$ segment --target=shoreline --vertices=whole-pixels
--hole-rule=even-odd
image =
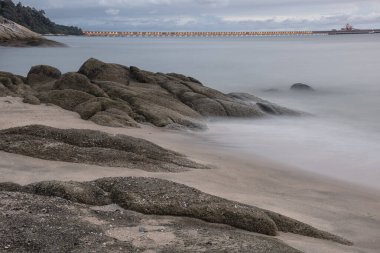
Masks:
[[[344,237],[354,242],[354,246],[344,246],[333,243],[291,234],[280,234],[279,238],[289,245],[306,252],[317,252],[314,248],[322,249],[326,252],[356,252],[360,250],[367,252],[375,252],[380,246],[380,242],[376,242],[376,235],[380,233],[380,204],[376,202],[380,199],[380,192],[376,191],[290,168],[281,165],[258,157],[248,157],[234,153],[227,147],[219,147],[214,144],[206,142],[196,133],[159,129],[145,126],[139,129],[131,128],[115,128],[103,127],[81,119],[78,114],[64,110],[55,106],[31,105],[22,103],[20,98],[6,97],[0,99],[0,117],[6,119],[0,123],[0,129],[31,124],[41,124],[61,128],[76,128],[100,130],[113,134],[120,133],[142,138],[153,142],[161,146],[184,154],[193,161],[211,165],[212,169],[208,170],[194,170],[178,173],[154,173],[138,170],[94,166],[42,160],[8,153],[0,152],[0,158],[1,181],[11,181],[23,184],[49,179],[86,181],[106,176],[132,176],[155,177],[170,180],[196,188],[207,193],[248,204],[275,211]],[[56,121],[56,115],[61,115],[61,122]]]
[[[51,40],[50,40],[43,38],[39,38],[35,39],[15,40],[10,40],[0,41],[0,46],[5,47],[17,47],[21,48],[34,47],[68,47],[65,44]]]
[[[27,28],[7,19],[0,16],[0,46],[5,47],[68,47],[65,44],[51,40],[45,38],[39,34],[30,30]]]
[[[349,125],[350,122],[336,122],[319,116],[293,118],[287,117],[252,120],[219,120],[208,123],[209,131],[203,134],[204,138],[216,145],[225,146],[237,153],[247,157],[251,155],[274,162],[284,167],[294,168],[294,170],[305,171],[309,173],[343,182],[378,191],[380,190],[379,185],[376,180],[380,175],[376,166],[380,161],[371,150],[377,150],[377,136],[375,132],[366,132],[362,129]],[[349,143],[348,147],[343,146],[344,141]],[[349,147],[357,148],[350,153]],[[292,106],[293,109],[301,106]]]

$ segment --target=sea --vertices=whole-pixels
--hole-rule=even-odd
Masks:
[[[205,140],[248,156],[252,155],[271,160],[301,170],[380,190],[380,34],[364,35],[318,36],[241,37],[170,38],[138,38],[58,36],[49,38],[68,44],[67,48],[0,48],[0,70],[26,75],[32,65],[45,64],[55,66],[63,72],[77,71],[83,62],[92,56],[106,62],[117,63],[156,72],[176,72],[197,78],[210,87],[226,92],[243,92],[250,93],[280,105],[308,113],[308,116],[296,117],[271,117],[259,119],[210,119],[208,131],[197,133]],[[291,85],[300,82],[313,86],[314,92],[298,92],[290,90]]]

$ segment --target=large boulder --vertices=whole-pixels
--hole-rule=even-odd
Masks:
[[[82,119],[87,120],[91,118],[93,116],[98,112],[103,110],[101,102],[96,99],[98,98],[94,98],[79,104],[73,109],[76,112],[80,115]]]
[[[51,66],[45,65],[36,65],[38,66],[33,66],[28,73],[27,78],[27,83],[32,86],[37,86],[58,80],[61,76],[61,71],[56,68]]]
[[[202,116],[191,108],[179,100],[169,92],[161,87],[160,85],[150,83],[150,84],[132,82],[128,87],[117,83],[107,82],[96,82],[113,100],[122,100],[128,103],[131,107],[134,113],[132,116],[136,121],[150,123],[156,126],[164,127],[178,124],[190,128],[202,129],[205,128]]]
[[[92,58],[84,63],[80,68],[78,72],[82,74],[87,76],[90,80],[107,81],[111,81],[116,82],[127,85],[129,84],[130,73],[128,68],[124,66],[117,64],[105,63],[96,59]]]
[[[180,98],[182,102],[188,105],[193,109],[201,114],[202,116],[207,117],[226,117],[228,116],[222,104],[217,101],[210,98],[201,94],[195,93],[191,91],[187,92],[185,92],[180,95]]]
[[[119,110],[112,110],[112,112],[106,109],[97,112],[93,114],[99,106],[95,103],[88,104],[79,107],[82,118],[87,118],[99,124],[113,126],[120,126],[125,125],[130,126],[133,121],[149,123],[161,127],[174,127],[183,126],[189,128],[205,129],[205,125],[203,122],[204,117],[239,117],[243,118],[252,117],[262,117],[269,114],[276,115],[297,115],[294,111],[275,105],[263,100],[255,99],[246,95],[244,98],[229,95],[203,85],[196,79],[179,74],[174,73],[164,74],[145,71],[133,66],[129,68],[129,72],[130,82],[128,86],[119,81],[113,81],[111,77],[106,77],[101,74],[102,78],[99,78],[98,74],[105,69],[111,68],[120,69],[119,65],[110,64],[104,63],[95,59],[89,59],[81,68],[79,72],[89,77],[97,85],[113,100],[121,100],[126,102],[130,107],[133,113],[121,114]]]
[[[208,117],[234,117],[247,118],[262,117],[268,114],[268,110],[263,110],[261,106],[256,103],[264,101],[254,99],[246,97],[242,99],[238,96],[232,96],[202,85],[198,83],[179,81],[181,82],[170,80],[172,81],[162,82],[159,84],[165,89],[176,96],[179,100],[193,109],[203,116]]]
[[[0,77],[3,78],[8,78],[11,84],[14,85],[20,85],[24,84],[23,80],[18,76],[11,73],[7,72],[0,71]]]
[[[63,108],[64,109],[72,111],[80,104],[86,102],[91,99],[95,98],[96,97],[92,95],[81,91],[69,89],[64,89],[66,90],[55,90],[44,92],[39,93],[38,97],[39,99],[42,103],[53,104]]]
[[[132,78],[133,78],[137,81],[143,83],[156,83],[156,79],[154,77],[155,74],[151,72],[141,70],[138,68],[134,66],[131,66],[130,69],[130,73]]]
[[[9,90],[5,84],[8,83],[9,83],[9,81],[0,77],[0,97],[10,96],[14,96],[16,94],[14,93],[10,90]]]
[[[8,95],[25,97],[26,93],[33,95],[43,103],[49,103],[57,105],[65,109],[79,113],[82,119],[89,120],[101,125],[115,127],[137,127],[141,124],[149,124],[160,127],[175,128],[206,129],[205,119],[209,117],[224,117],[247,118],[263,117],[269,115],[299,115],[298,112],[282,107],[248,94],[237,93],[231,94],[225,94],[215,89],[205,86],[195,79],[181,74],[173,73],[168,74],[145,71],[133,66],[129,68],[118,64],[107,63],[91,58],[82,65],[78,73],[72,72],[61,75],[58,69],[43,65],[32,67],[28,75],[27,81],[32,86],[24,85],[23,79],[10,73],[0,72],[0,95],[4,96]],[[34,97],[30,97],[24,102],[39,103]]]
[[[138,123],[129,115],[125,112],[121,110],[115,108],[111,108],[101,111],[100,111],[93,115],[90,119],[93,122],[99,125],[113,127],[139,127]]]
[[[0,71],[0,96],[22,96],[27,93],[31,92],[31,88],[29,86],[25,85],[22,78],[18,76],[8,72],[4,72]]]
[[[108,97],[108,95],[100,88],[96,85],[90,82],[90,80],[84,75],[78,73],[72,72],[71,72],[64,74],[55,84],[55,89],[63,90],[68,89],[76,90],[88,93],[89,94],[99,97]]]
[[[102,97],[96,97],[98,98],[91,99],[85,102],[80,104],[73,109],[80,114],[81,118],[86,120],[90,120],[100,125],[114,127],[124,127],[128,126],[133,127],[138,127],[137,123],[134,119],[134,113],[129,104],[123,100],[117,99],[113,100],[108,98]]]

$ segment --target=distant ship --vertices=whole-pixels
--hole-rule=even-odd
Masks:
[[[334,29],[330,31],[314,31],[313,34],[320,34],[337,35],[356,34],[371,34],[380,33],[380,29],[358,29],[354,28],[351,24],[347,23],[344,27],[339,30]]]

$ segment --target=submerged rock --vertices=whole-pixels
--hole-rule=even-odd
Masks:
[[[292,85],[290,89],[292,90],[303,91],[314,91],[314,89],[310,86],[306,84],[300,83],[296,83]]]
[[[0,150],[11,153],[19,154],[47,160],[92,164],[101,166],[124,167],[149,171],[161,171],[174,172],[185,171],[191,169],[204,169],[208,167],[191,161],[183,156],[175,152],[167,150],[150,142],[145,140],[124,135],[117,135],[115,136],[98,131],[79,129],[68,129],[64,130],[40,125],[33,125],[29,126],[6,129],[0,131]]]
[[[240,100],[244,103],[253,105],[257,106],[260,110],[267,114],[274,115],[278,115],[297,116],[304,114],[298,111],[292,110],[291,110],[287,108],[270,102],[262,99],[250,94],[246,93],[230,93],[227,95],[235,99]]]
[[[268,89],[264,89],[261,91],[268,92],[279,92],[280,90],[276,88],[266,88]]]

